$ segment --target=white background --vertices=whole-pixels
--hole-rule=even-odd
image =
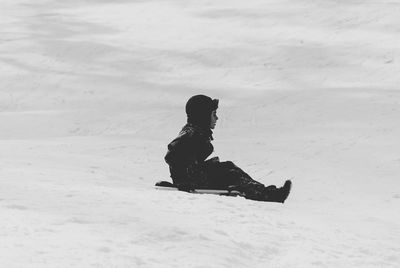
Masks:
[[[400,267],[400,141],[400,1],[231,0],[111,1],[0,0],[0,267],[308,267]],[[190,96],[201,93],[220,99],[219,120],[214,133],[215,154],[223,160],[231,160],[262,183],[280,185],[289,177],[294,183],[292,192],[285,204],[256,202],[240,198],[158,191],[152,187],[157,180],[169,180],[169,171],[163,160],[167,145],[178,133],[185,122],[184,104]]]

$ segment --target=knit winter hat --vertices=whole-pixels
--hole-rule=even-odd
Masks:
[[[217,110],[219,101],[218,99],[213,99],[207,96],[203,95],[194,95],[187,101],[186,106],[187,122],[198,126],[204,128],[209,128],[210,124],[211,116],[212,111]]]

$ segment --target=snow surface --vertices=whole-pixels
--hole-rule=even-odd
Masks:
[[[253,0],[185,1],[71,0],[0,0],[0,267],[336,267],[400,267],[400,87],[400,2],[395,0]],[[200,92],[220,99],[219,121],[214,133],[216,154],[223,160],[232,160],[262,183],[281,185],[286,178],[293,178],[293,191],[286,204],[256,202],[237,197],[225,197],[154,190],[154,182],[168,179],[168,169],[163,160],[167,145],[185,123],[184,104],[189,97]]]

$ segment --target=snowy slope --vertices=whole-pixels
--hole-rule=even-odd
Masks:
[[[400,125],[400,70],[399,1],[230,0],[208,1],[137,1],[75,0],[71,1],[39,0],[2,0],[0,4],[0,230],[0,267],[390,267],[400,267],[400,182]],[[215,154],[223,160],[231,160],[264,184],[282,184],[285,178],[292,178],[294,185],[292,194],[284,205],[249,201],[239,197],[234,198],[159,191],[151,188],[155,181],[168,178],[168,170],[163,160],[167,144],[185,123],[184,104],[190,95],[203,93],[220,99],[219,120],[214,133]]]

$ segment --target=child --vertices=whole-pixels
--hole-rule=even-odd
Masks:
[[[216,157],[206,160],[209,155],[213,152],[212,135],[218,119],[216,112],[218,106],[219,100],[203,95],[197,95],[190,98],[186,105],[187,123],[180,132],[178,137],[173,140],[168,146],[168,151],[164,159],[169,165],[171,177],[175,186],[180,190],[189,191],[196,189],[225,189],[236,190],[244,194],[246,198],[260,201],[279,202],[283,203],[289,195],[291,187],[291,181],[287,180],[283,186],[279,188],[273,185],[266,187],[261,183],[254,180],[245,172],[230,161],[222,162]]]

